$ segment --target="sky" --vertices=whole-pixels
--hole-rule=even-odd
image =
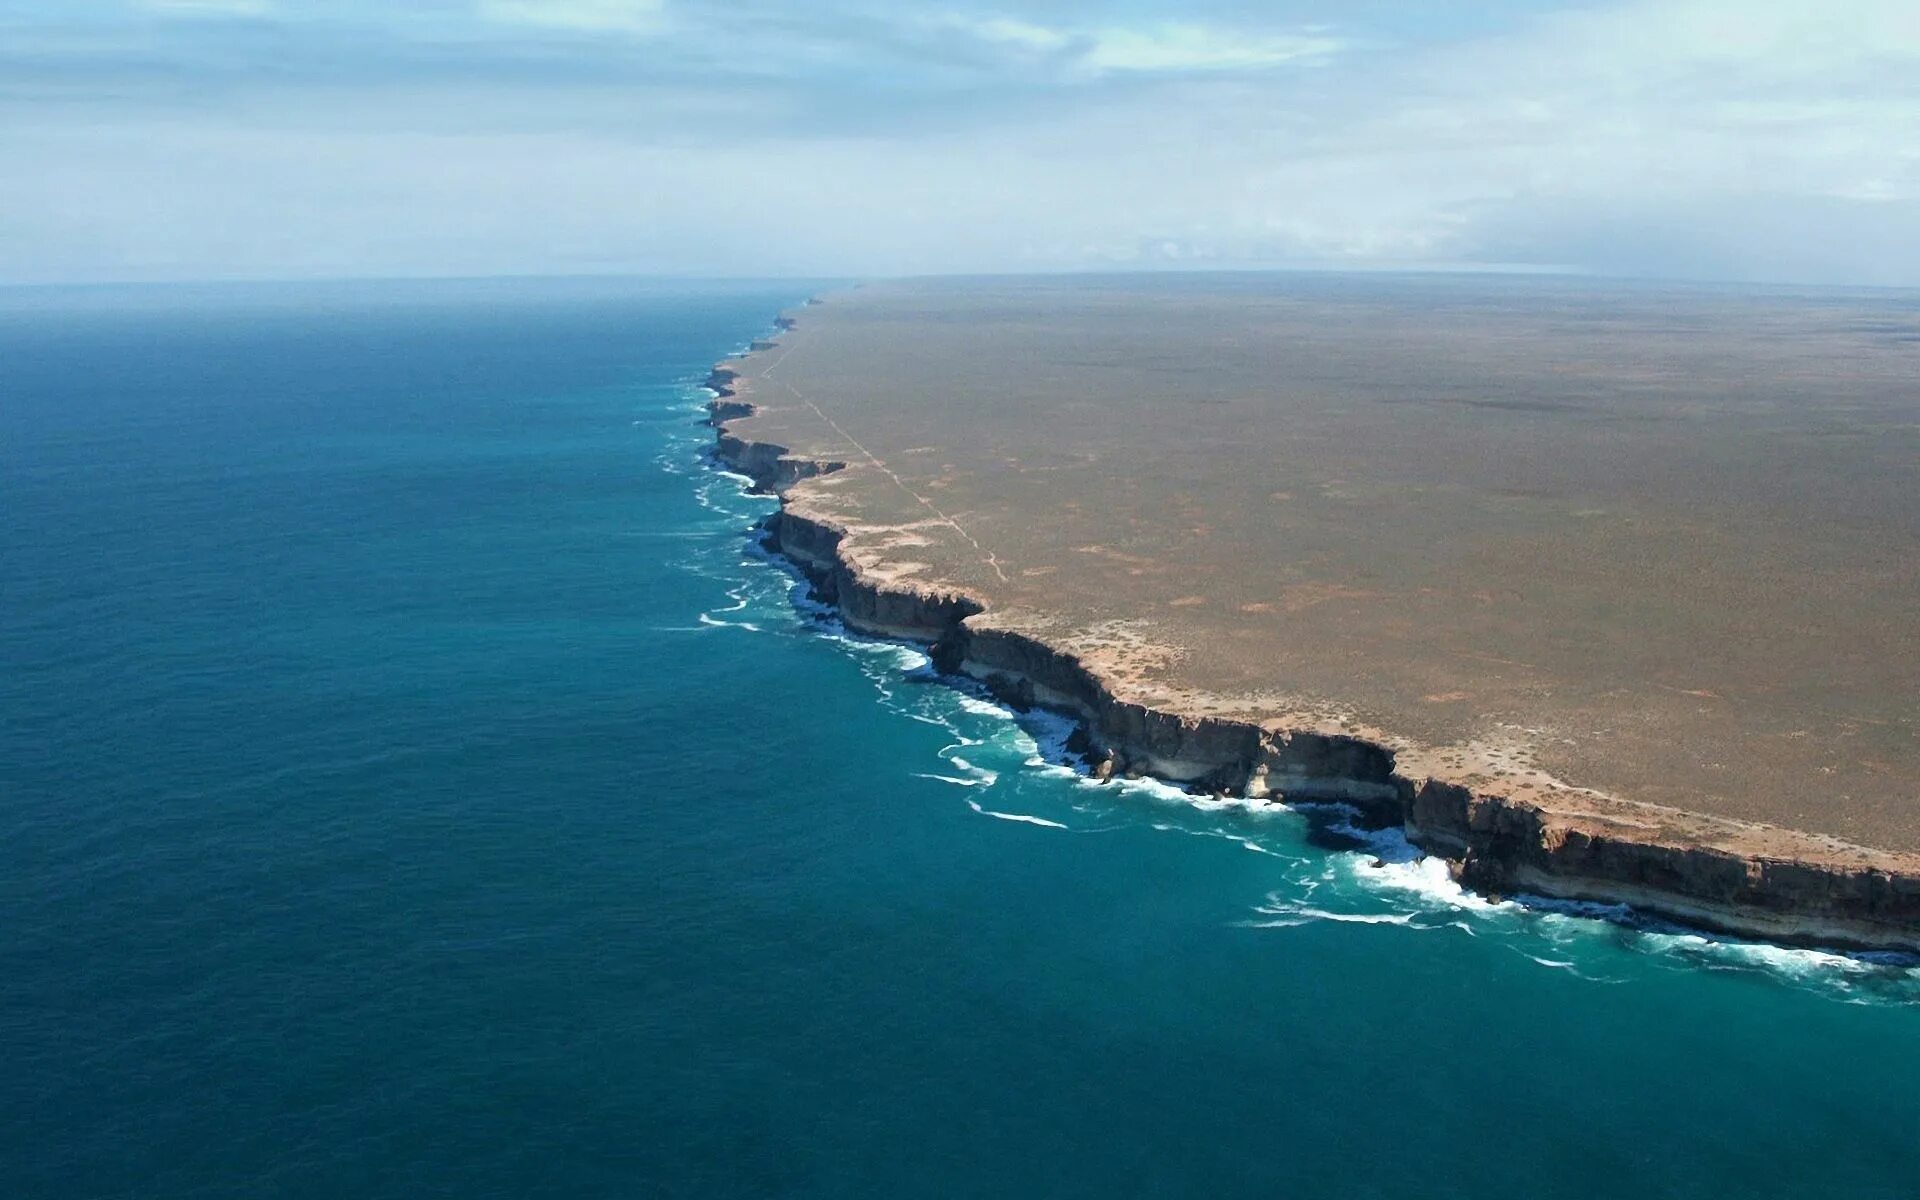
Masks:
[[[951,0],[0,0],[0,282],[606,273],[835,276],[1209,267],[1561,270],[1653,277],[1920,286],[1920,0],[1182,0]]]

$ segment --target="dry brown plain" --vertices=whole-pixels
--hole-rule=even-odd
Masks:
[[[833,293],[772,346],[735,363],[756,413],[730,429],[848,469],[800,483],[789,499],[849,530],[844,549],[872,578],[964,590],[989,607],[975,622],[1029,632],[1078,653],[1123,696],[1165,709],[1358,734],[1394,749],[1402,771],[1577,807],[1618,800],[1658,806],[1661,838],[1728,842],[1728,827],[1686,813],[1774,825],[1891,851],[1920,851],[1920,305],[1914,294],[1716,290],[1536,279],[1219,275],[1166,277],[893,282]]]

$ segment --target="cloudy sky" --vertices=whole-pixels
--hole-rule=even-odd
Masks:
[[[1920,0],[1146,0],[1097,4],[1059,0],[0,0],[0,281],[608,272],[842,275],[1159,266],[1533,267],[1659,276],[1920,285]]]

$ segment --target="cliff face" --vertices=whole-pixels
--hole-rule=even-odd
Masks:
[[[722,364],[711,376],[710,422],[719,430],[715,457],[783,501],[767,525],[767,544],[797,566],[853,630],[928,643],[940,670],[972,676],[1015,708],[1043,707],[1070,714],[1081,724],[1071,744],[1100,779],[1117,774],[1151,775],[1198,791],[1350,804],[1375,827],[1401,826],[1414,846],[1448,859],[1461,883],[1482,892],[1626,904],[1706,928],[1785,942],[1920,952],[1920,871],[1887,869],[1851,847],[1802,858],[1776,858],[1672,839],[1653,827],[1613,821],[1589,813],[1555,812],[1534,803],[1431,778],[1415,780],[1397,773],[1394,750],[1363,738],[1162,710],[1122,699],[1076,656],[1025,633],[971,620],[987,610],[977,598],[912,582],[877,581],[857,569],[842,549],[847,532],[787,493],[803,479],[845,468],[846,463],[794,457],[786,447],[735,434],[726,423],[753,415],[754,406],[736,395],[737,372]]]
[[[1744,856],[1710,847],[1627,837],[1462,787],[1429,778],[1411,793],[1401,818],[1414,844],[1458,861],[1461,882],[1480,891],[1537,893],[1553,897],[1627,903],[1699,924],[1776,939],[1890,948],[1920,949],[1920,877],[1877,867]]]
[[[703,384],[716,395],[708,404],[708,424],[718,430],[716,456],[738,472],[753,479],[757,491],[781,492],[801,480],[845,468],[845,463],[791,456],[786,447],[769,442],[749,440],[729,433],[725,428],[726,422],[752,416],[755,406],[737,396],[736,383],[740,373],[722,363],[713,368]],[[755,349],[771,348],[772,342],[755,342]]]
[[[1073,713],[1084,725],[1076,746],[1099,774],[1126,773],[1149,775],[1200,789],[1261,797],[1282,793],[1300,799],[1345,801],[1368,810],[1396,802],[1401,789],[1390,753],[1361,739],[1302,731],[1270,731],[1248,721],[1176,713],[1118,699],[1100,679],[1072,655],[1022,633],[963,625],[945,633],[941,648],[947,665],[985,682],[997,695],[1018,707],[1040,706]]]
[[[804,571],[821,599],[835,606],[851,629],[874,635],[926,642],[939,642],[964,628],[965,619],[983,611],[981,604],[955,592],[877,586],[857,575],[839,551],[845,532],[823,521],[799,516],[785,509],[768,522],[768,545]],[[724,448],[720,452],[724,460],[733,462]]]

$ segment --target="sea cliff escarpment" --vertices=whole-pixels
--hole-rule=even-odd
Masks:
[[[704,383],[717,397],[709,403],[709,423],[717,429],[716,454],[723,462],[752,479],[758,490],[779,493],[803,479],[845,468],[842,462],[792,456],[787,447],[770,442],[749,440],[727,432],[726,422],[752,415],[755,406],[737,397],[734,388],[739,373],[723,364],[715,367]],[[772,347],[770,342],[755,342],[754,347],[762,349]]]
[[[855,631],[928,644],[940,670],[973,677],[1014,708],[1042,707],[1071,715],[1080,726],[1070,744],[1096,778],[1143,774],[1213,794],[1348,804],[1375,828],[1399,827],[1416,848],[1447,859],[1460,883],[1483,893],[1624,904],[1703,928],[1787,943],[1920,952],[1920,866],[1911,855],[1884,854],[1822,838],[1582,794],[1565,804],[1465,785],[1405,770],[1396,749],[1366,737],[1156,707],[1125,699],[1079,656],[1027,631],[997,627],[983,599],[913,579],[891,578],[863,566],[846,548],[849,529],[806,502],[804,480],[848,468],[843,461],[812,459],[734,428],[757,410],[740,392],[740,372],[723,362],[707,380],[717,460],[782,500],[766,523],[766,544],[794,565]]]

